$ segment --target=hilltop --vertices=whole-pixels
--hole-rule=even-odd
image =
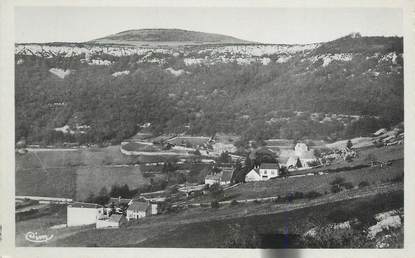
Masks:
[[[367,135],[379,128],[391,126],[403,120],[403,54],[401,37],[365,37],[358,34],[352,34],[333,41],[302,45],[263,45],[259,44],[195,45],[179,48],[114,45],[110,47],[97,44],[92,46],[22,45],[16,45],[16,137],[18,141],[22,136],[32,142],[78,141],[83,142],[118,142],[137,133],[138,124],[150,123],[152,133],[181,133],[186,129],[188,134],[212,136],[216,131],[241,135],[244,140],[262,138],[329,138],[334,140]],[[64,136],[53,128],[64,128],[71,126],[72,133]],[[189,40],[178,33],[173,40]],[[39,92],[45,92],[44,97],[30,98]]]
[[[219,44],[247,44],[251,42],[225,35],[201,32],[178,29],[139,29],[137,30],[129,30],[121,32],[101,38],[90,41],[86,43],[103,44],[121,44],[139,46],[156,46],[154,45],[163,46],[161,45],[169,46],[192,45]]]

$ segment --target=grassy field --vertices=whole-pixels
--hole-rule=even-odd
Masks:
[[[149,183],[149,180],[144,177],[139,167],[135,166],[131,167],[85,167],[79,168],[76,172],[76,193],[75,197],[79,200],[83,200],[87,198],[90,193],[97,194],[103,188],[101,187],[105,187],[109,193],[112,185],[121,185],[127,184],[130,189],[134,189]]]
[[[51,235],[55,236],[51,239],[54,241],[59,238],[63,238],[67,237],[72,234],[78,233],[84,230],[91,229],[92,226],[77,227],[58,229],[53,229],[50,227],[57,225],[66,224],[66,207],[61,205],[50,207],[51,213],[46,216],[17,222],[16,225],[16,233],[15,238],[16,242],[16,246],[23,246],[36,247],[45,245],[45,243],[36,243],[30,242],[25,239],[25,234],[29,232],[36,232],[40,235]]]
[[[138,161],[138,157],[129,157],[120,153],[118,145],[105,148],[84,150],[50,151],[46,151],[30,152],[24,155],[16,155],[16,195],[30,195],[50,197],[60,197],[73,198],[79,200],[83,200],[88,197],[90,193],[98,194],[102,187],[106,187],[108,192],[113,184],[121,185],[126,184],[132,189],[148,183],[148,179],[144,178],[139,166],[118,166],[121,164],[130,164]]]
[[[16,170],[15,181],[16,191],[16,195],[40,196],[51,197],[74,198],[76,191],[76,167],[69,167],[65,168],[49,168],[45,170],[37,168],[26,170]]]
[[[77,166],[95,166],[121,164],[131,164],[138,161],[138,157],[123,155],[120,151],[120,146],[111,146],[104,148],[89,149],[67,150],[36,151],[21,155],[16,155],[16,171],[21,170],[37,168],[55,168]]]
[[[215,248],[219,247],[254,248],[289,248],[302,247],[298,241],[301,235],[311,228],[320,223],[324,224],[333,223],[332,219],[334,212],[345,211],[345,219],[351,219],[357,217],[368,218],[377,213],[398,208],[403,207],[403,192],[396,192],[392,194],[384,194],[356,200],[349,200],[336,203],[325,204],[317,206],[277,214],[253,216],[242,218],[195,223],[187,224],[140,243],[136,246],[143,247],[153,247],[184,248],[188,247],[197,248]]]
[[[268,234],[278,234],[283,232],[292,236],[301,234],[313,227],[316,222],[327,223],[333,222],[329,219],[332,212],[345,209],[351,211],[347,216],[365,217],[375,213],[397,208],[403,206],[403,197],[402,184],[386,188],[382,191],[374,186],[339,194],[325,196],[311,201],[303,200],[298,200],[285,204],[280,204],[271,202],[221,206],[217,209],[207,207],[182,210],[176,213],[165,214],[146,218],[138,222],[133,220],[125,228],[106,230],[85,230],[50,243],[49,246],[94,246],[131,247],[135,246],[146,247],[223,247],[230,234],[234,236],[252,235],[254,233],[266,241]]]
[[[167,141],[168,143],[177,145],[178,144],[190,144],[194,146],[199,145],[201,145],[205,143],[209,140],[209,137],[200,137],[182,136],[178,136]]]
[[[346,182],[350,182],[353,186],[357,186],[360,182],[365,181],[373,185],[382,183],[382,182],[394,179],[404,174],[404,167],[403,160],[393,161],[392,165],[384,168],[375,167],[371,168],[365,168],[329,174],[321,175],[298,177],[290,177],[286,179],[279,178],[260,182],[251,182],[243,184],[225,191],[225,199],[237,199],[235,200],[277,196],[284,196],[291,192],[301,192],[305,193],[311,191],[316,191],[321,193],[330,192],[331,185],[330,184],[336,177],[340,177],[344,178]],[[190,201],[196,203],[203,202],[209,202],[214,199],[209,195],[204,195],[195,198]]]
[[[138,152],[143,151],[147,152],[160,151],[160,150],[161,149],[154,145],[140,143],[138,142],[130,142],[122,146],[123,149],[129,151],[136,151]]]

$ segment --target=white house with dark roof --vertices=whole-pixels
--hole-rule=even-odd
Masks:
[[[262,180],[267,180],[273,178],[278,177],[280,173],[280,168],[278,163],[262,163],[259,167],[259,174]]]
[[[278,177],[280,174],[280,167],[278,163],[262,163],[261,165],[254,168],[245,176],[245,182],[258,181],[263,181],[268,180],[272,178]]]
[[[74,202],[67,205],[67,227],[76,226],[80,226],[85,225],[96,224],[97,220],[104,216],[104,210],[103,206],[96,204],[90,203]]]

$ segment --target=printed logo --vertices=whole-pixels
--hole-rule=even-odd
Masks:
[[[25,234],[25,239],[28,241],[38,243],[46,242],[52,239],[53,237],[53,235],[47,236],[49,235],[38,235],[38,233],[36,232],[29,232]]]

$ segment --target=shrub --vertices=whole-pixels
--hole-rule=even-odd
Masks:
[[[304,196],[305,198],[312,199],[322,196],[322,194],[318,192],[314,191],[309,191],[311,192],[307,192]]]
[[[369,182],[365,181],[361,181],[358,186],[361,187],[365,187],[370,185]]]
[[[377,158],[373,153],[369,153],[365,158],[366,161],[372,162],[376,162],[377,160]]]
[[[311,161],[307,162],[307,163],[310,167],[314,167],[320,165],[320,162],[316,160]]]
[[[217,183],[214,184],[209,187],[209,191],[212,197],[216,199],[218,199],[222,198],[224,194],[223,187]]]
[[[329,184],[334,185],[339,185],[344,183],[345,181],[346,180],[342,177],[337,177]]]
[[[399,175],[395,177],[390,180],[392,182],[402,182],[404,179],[404,175],[402,174],[400,175]]]
[[[342,184],[343,187],[347,189],[352,189],[353,188],[353,184],[350,182],[346,182]]]
[[[256,199],[256,200],[253,201],[253,203],[258,204],[262,203],[261,202],[261,201]]]
[[[337,184],[336,185],[332,185],[331,189],[330,189],[332,193],[337,193],[341,191],[341,187]]]
[[[345,161],[350,162],[354,161],[353,160],[352,156],[348,154],[348,155],[345,156]]]
[[[304,198],[304,193],[300,192],[295,191],[297,192],[291,193],[289,194],[289,198],[290,197],[293,199],[300,199]]]
[[[218,201],[212,201],[211,204],[211,208],[219,208],[219,204]]]

